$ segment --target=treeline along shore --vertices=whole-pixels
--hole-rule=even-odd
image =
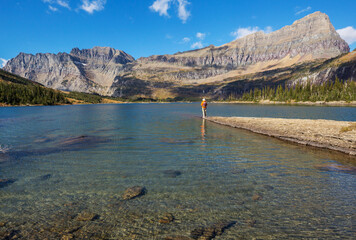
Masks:
[[[300,144],[322,148],[333,150],[356,156],[356,122],[352,122],[328,120],[293,119],[271,118],[232,117],[208,117],[207,120],[216,123],[232,127],[248,130],[257,133]]]
[[[335,81],[326,81],[320,85],[316,84],[312,84],[308,81],[305,85],[298,83],[293,86],[286,86],[279,85],[276,87],[272,87],[256,88],[252,89],[248,92],[244,93],[242,97],[237,99],[241,101],[252,101],[257,102],[265,100],[273,101],[286,102],[315,102],[320,101],[325,102],[338,101],[342,101],[349,102],[356,101],[356,83],[350,80],[348,81],[344,81],[340,80],[336,77]]]
[[[119,97],[102,96],[98,94],[94,94],[78,92],[65,92],[45,87],[38,83],[0,69],[0,106],[42,105],[84,104],[116,103],[133,102],[189,102],[200,101],[200,97],[179,96],[161,99],[135,96],[123,98]],[[332,105],[356,105],[356,82],[352,81],[344,81],[337,78],[333,81],[327,81],[320,85],[307,83],[303,85],[299,83],[293,86],[284,86],[255,88],[245,92],[241,97],[231,96],[227,100],[217,101],[220,102],[256,103],[267,104],[273,104],[277,103],[317,105],[321,104]],[[208,101],[215,101],[215,99],[208,99]]]

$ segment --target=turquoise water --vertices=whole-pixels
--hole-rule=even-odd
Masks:
[[[356,167],[356,159],[343,154],[296,145],[248,132],[203,121],[200,117],[201,112],[199,104],[135,104],[0,108],[0,141],[3,151],[0,155],[0,179],[13,179],[11,183],[0,185],[0,239],[10,236],[22,239],[62,239],[163,239],[170,236],[190,236],[191,231],[199,227],[205,227],[221,221],[232,221],[236,223],[214,239],[303,239],[307,238],[326,239],[354,239],[356,235],[356,176],[353,172],[327,171],[317,166],[328,164],[336,164],[351,167]],[[356,121],[356,108],[341,107],[270,106],[226,104],[209,104],[208,115],[329,119],[349,121]],[[126,188],[139,185],[147,189],[146,195],[129,200],[121,199]],[[97,218],[91,221],[79,221],[77,216],[83,212],[97,214]],[[167,224],[158,222],[160,218],[167,213],[174,215],[174,220]],[[180,171],[180,175],[167,174],[167,170]],[[261,200],[252,200],[255,195],[261,196]]]

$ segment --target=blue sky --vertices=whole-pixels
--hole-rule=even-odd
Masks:
[[[20,52],[30,53],[47,52],[53,53],[68,52],[74,47],[85,48],[91,48],[95,46],[108,46],[125,51],[136,58],[156,54],[173,53],[203,47],[212,44],[218,46],[254,31],[261,30],[267,32],[277,30],[315,11],[320,11],[329,15],[332,23],[349,43],[351,50],[356,49],[356,0],[350,0],[335,1],[331,0],[296,1],[276,0],[265,1],[255,0],[245,1],[233,0],[0,0],[0,14],[2,21],[1,29],[0,60],[0,65],[14,57]]]

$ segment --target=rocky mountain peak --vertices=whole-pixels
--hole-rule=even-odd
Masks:
[[[329,17],[325,14],[320,12],[316,12],[296,21],[291,25],[282,28],[268,34],[260,31],[235,40],[219,47],[208,47],[196,50],[179,53],[172,55],[154,56],[139,59],[140,62],[167,62],[182,66],[218,66],[223,67],[236,68],[261,62],[276,60],[280,60],[287,57],[292,58],[299,57],[301,62],[306,58],[310,60],[322,58],[330,58],[338,56],[340,54],[349,52],[349,45],[340,37],[331,23]]]
[[[107,63],[111,61],[118,64],[125,64],[129,62],[131,62],[135,60],[133,57],[122,51],[109,47],[100,47],[96,46],[98,47],[94,47],[91,49],[84,49],[80,50],[79,48],[73,48],[70,53],[71,56],[74,56],[85,62],[90,60],[99,61],[103,63]]]
[[[136,62],[133,57],[122,51],[109,47],[94,47],[90,49],[73,48],[70,53],[46,54],[39,53],[35,55],[22,53],[8,62],[4,69],[8,71],[41,83],[46,86],[53,88],[73,91],[90,92],[95,92],[106,95],[128,96],[133,92],[137,94],[153,92],[156,86],[162,89],[156,94],[165,94],[166,86],[176,84],[199,84],[223,81],[239,75],[251,74],[288,67],[301,62],[324,58],[332,58],[349,51],[349,46],[338,34],[325,13],[315,12],[289,25],[270,33],[258,32],[254,33],[221,46],[215,46],[211,45],[203,48],[174,54],[158,55],[140,58]]]

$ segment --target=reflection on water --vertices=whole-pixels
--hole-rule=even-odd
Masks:
[[[0,108],[0,144],[9,146],[10,150],[0,154],[0,238],[45,239],[161,239],[174,236],[195,237],[214,233],[216,239],[292,239],[299,238],[336,239],[351,239],[355,238],[356,204],[355,158],[325,150],[296,145],[252,133],[207,122],[197,117],[201,115],[199,104],[131,104],[127,105],[102,105],[14,108]],[[355,121],[355,108],[306,108],[278,106],[263,108],[247,105],[220,105],[209,104],[209,114],[258,115],[265,111],[289,118],[299,112],[304,115],[309,112],[312,118],[321,118],[326,115]],[[134,186],[146,187],[146,194],[129,200],[123,200],[124,190]]]
[[[202,119],[201,132],[202,143],[205,143],[206,127],[206,120],[204,119]]]

